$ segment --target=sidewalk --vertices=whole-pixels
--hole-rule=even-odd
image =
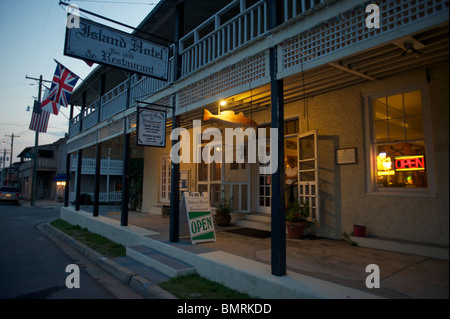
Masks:
[[[376,249],[352,246],[345,242],[341,241],[325,239],[310,239],[300,240],[286,239],[287,253],[286,261],[288,270],[302,275],[327,281],[386,298],[433,298],[449,298],[449,261]],[[229,232],[240,227],[216,227],[217,242],[197,245],[217,251],[221,251],[268,265],[271,265],[271,239],[237,234]],[[140,213],[130,213],[129,224],[152,230],[160,233],[157,237],[164,241],[168,240],[169,218]],[[375,264],[380,267],[380,289],[368,289],[364,283],[369,273],[364,272],[368,264]],[[120,215],[109,215],[108,217],[114,219],[120,219]],[[186,240],[189,245],[189,239]]]
[[[334,289],[336,298],[346,298],[345,293],[361,292],[352,298],[427,299],[449,299],[449,261],[445,260],[393,252],[377,249],[351,246],[347,242],[325,239],[313,239],[295,240],[287,239],[286,244],[287,257],[286,259],[288,274],[284,279],[289,281],[288,285],[297,280],[304,285],[323,285],[329,283],[328,287],[318,287],[322,291]],[[242,273],[254,273],[256,280],[260,275],[265,276],[264,280],[282,282],[284,278],[270,275],[271,253],[271,240],[266,233],[245,231],[241,234],[233,233],[234,229],[243,231],[242,227],[216,227],[217,242],[192,245],[189,238],[181,238],[179,243],[169,243],[169,218],[145,213],[129,212],[129,227],[118,227],[135,233],[144,240],[149,240],[162,250],[182,252],[184,259],[203,258],[203,262],[214,262],[212,267],[217,263],[235,269],[241,267]],[[377,264],[380,270],[380,288],[367,289],[365,282],[370,273],[365,273],[368,264]],[[120,221],[120,214],[110,207],[101,207],[100,216],[97,220],[108,224]],[[40,202],[35,206],[46,206],[50,203]],[[90,213],[83,213],[90,218]],[[339,288],[344,293],[339,295]],[[53,206],[62,206],[57,203]]]
[[[47,208],[58,208],[63,207],[64,203],[62,202],[58,202],[54,200],[53,200],[37,199],[39,200],[35,200],[35,204],[34,207]],[[19,200],[19,205],[23,207],[31,207],[31,202],[29,201],[23,200]]]

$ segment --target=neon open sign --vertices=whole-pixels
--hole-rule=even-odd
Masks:
[[[394,160],[395,166],[395,170],[398,171],[416,171],[425,170],[425,166],[424,155],[415,155],[411,156],[396,156]]]

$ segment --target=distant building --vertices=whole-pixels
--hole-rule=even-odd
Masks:
[[[13,186],[17,186],[18,182],[17,174],[20,163],[16,162],[14,163],[13,163],[11,167],[3,167],[2,165],[2,169],[0,172],[0,185],[4,186],[7,185]]]
[[[67,145],[67,138],[65,137],[51,144],[41,145],[38,146],[37,186],[35,199],[48,199],[53,200],[62,199],[64,195]],[[29,201],[31,197],[33,170],[33,162],[34,146],[31,147],[26,147],[18,156],[20,159],[18,178],[18,182],[22,198]]]

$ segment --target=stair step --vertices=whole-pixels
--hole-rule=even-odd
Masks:
[[[116,257],[111,260],[128,269],[129,269],[144,278],[148,280],[154,284],[158,284],[162,282],[168,281],[170,278],[166,275],[132,258],[127,256],[121,257]]]
[[[271,216],[270,214],[258,213],[254,213],[252,214],[246,214],[244,218],[245,220],[258,221],[268,223],[272,222],[271,221]]]
[[[271,231],[271,223],[269,222],[265,222],[252,220],[244,219],[238,219],[240,220],[236,220],[236,226],[244,227],[249,228],[262,230],[267,231]]]
[[[196,271],[194,267],[184,262],[174,258],[155,250],[145,246],[141,245],[126,247],[126,255],[141,263],[166,275],[170,277],[184,276],[185,275],[194,274]]]

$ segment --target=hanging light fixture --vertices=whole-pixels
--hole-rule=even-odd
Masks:
[[[422,55],[422,53],[414,48],[414,44],[410,42],[408,42],[404,44],[404,50],[401,55],[402,57],[412,55],[414,55],[416,59],[420,58]]]

